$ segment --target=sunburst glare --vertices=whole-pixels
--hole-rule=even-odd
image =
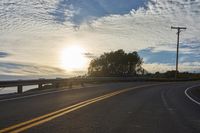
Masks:
[[[84,55],[85,51],[81,46],[77,45],[73,45],[68,47],[67,47],[62,50],[61,55],[61,64],[62,68],[68,71],[76,70],[80,70],[85,68],[86,66],[87,60],[85,56]]]

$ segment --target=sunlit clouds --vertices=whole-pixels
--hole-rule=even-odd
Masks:
[[[144,65],[145,69],[151,72],[158,71],[162,71],[174,69],[176,44],[176,31],[170,29],[171,26],[186,26],[187,30],[181,33],[180,52],[180,71],[199,71],[200,51],[200,0],[121,0],[117,1],[111,0],[36,0],[32,1],[28,0],[1,0],[0,3],[0,62],[5,63],[22,64],[20,65],[32,64],[38,68],[44,68],[41,66],[47,66],[51,68],[57,68],[50,70],[49,75],[54,71],[60,75],[76,74],[80,73],[85,74],[87,70],[87,63],[93,58],[101,54],[112,50],[123,49],[128,52],[133,51],[138,51],[144,60]],[[2,73],[9,75],[16,75],[15,69],[5,71],[6,69],[0,68]],[[39,71],[38,75],[42,75],[42,73],[49,73],[42,70],[34,69],[35,73]],[[24,68],[19,66],[17,73]],[[28,72],[23,75],[29,75],[34,74]],[[57,69],[64,70],[58,72]],[[76,45],[74,42],[78,42]]]
[[[79,70],[82,69],[87,68],[88,64],[87,59],[84,55],[85,51],[82,47],[76,44],[75,44],[73,45],[72,45],[62,49],[61,54],[61,67],[67,71]]]

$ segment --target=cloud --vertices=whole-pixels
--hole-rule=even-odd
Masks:
[[[0,58],[4,58],[10,56],[10,54],[5,52],[1,52],[0,50]]]
[[[195,12],[192,10],[197,10],[200,8],[196,5],[200,5],[200,2],[196,2],[188,1],[188,2],[181,0],[175,0],[172,2],[165,0],[160,0],[156,3],[148,2],[147,9],[143,8],[139,8],[138,10],[132,10],[129,14],[121,15],[112,15],[105,17],[101,18],[93,23],[94,29],[102,34],[104,34],[110,38],[112,40],[120,42],[122,47],[122,43],[128,43],[133,45],[131,46],[137,50],[142,49],[148,47],[152,47],[152,46],[157,48],[157,50],[169,49],[170,51],[175,48],[176,40],[176,31],[170,29],[171,25],[178,26],[186,26],[188,30],[181,32],[181,42],[185,42],[189,39],[200,42],[200,40],[196,40],[200,34],[200,24],[199,26],[200,18],[200,13]],[[188,42],[187,45],[191,45]]]
[[[57,25],[56,27],[50,27],[52,26],[54,22],[52,16],[47,12],[51,12],[54,8],[57,2],[57,0],[36,0],[32,1],[22,0],[1,0],[0,5],[0,16],[1,20],[0,21],[1,25],[0,28],[1,32],[5,33],[10,32],[8,33],[17,32],[24,32],[28,33],[41,31],[45,32],[40,29],[45,29],[45,31],[50,31],[53,29],[57,29]]]
[[[84,56],[90,59],[93,59],[97,57],[98,56],[96,56],[92,53],[84,53]]]
[[[144,59],[145,63],[159,63],[170,64],[174,64],[176,60],[176,51],[164,51],[166,50],[159,51],[155,51],[155,48],[153,47],[149,48],[143,49],[139,51],[138,50],[139,55]],[[188,48],[188,46],[186,46],[182,45],[184,46],[180,48],[179,58],[179,62],[181,63],[188,62],[193,62],[200,61],[200,57],[197,49],[200,47],[198,47],[195,49],[191,48],[192,46]]]
[[[153,73],[158,71],[160,72],[164,72],[168,71],[175,70],[175,65],[170,64],[156,63],[145,63],[147,64],[143,64],[144,69],[148,71],[149,72]],[[192,72],[199,73],[200,71],[200,67],[199,69],[200,62],[196,62],[194,63],[180,63],[179,66],[179,71],[182,72]]]
[[[4,59],[12,62],[13,60],[18,61],[29,62],[34,64],[49,65],[55,66],[59,59],[57,57],[60,49],[76,41],[81,42],[81,45],[85,48],[90,48],[89,53],[95,53],[96,56],[105,52],[122,48],[127,51],[138,51],[143,52],[144,58],[149,64],[154,63],[162,63],[169,67],[174,61],[174,56],[176,49],[176,31],[169,28],[172,26],[186,26],[188,30],[181,32],[180,40],[180,62],[195,62],[199,60],[200,42],[200,13],[199,9],[200,5],[200,0],[117,0],[119,1],[111,0],[36,0],[32,1],[22,0],[2,0],[0,3],[0,42],[1,50],[13,54],[13,56]],[[23,71],[22,73],[30,74],[30,72]],[[77,27],[76,33],[73,27]],[[92,58],[93,55],[85,55]],[[158,70],[163,68],[158,66]],[[5,54],[1,56],[7,57]],[[13,71],[13,67],[9,69]]]
[[[119,14],[121,15],[129,13],[132,9],[135,9],[136,10],[141,7],[145,7],[147,0],[136,0],[132,1],[128,0],[120,0],[116,1],[110,0],[59,0],[59,1],[56,6],[56,7],[50,14],[54,16],[56,22],[60,23],[64,23],[66,21],[70,21],[74,24],[77,25],[81,25],[82,23],[86,23],[90,21],[91,20],[110,15],[115,14]]]
[[[175,62],[176,57],[176,53],[172,51],[159,51],[157,52],[153,51],[153,48],[149,48],[141,50],[138,52],[140,56],[144,59],[145,63],[161,63],[170,64],[174,64]]]
[[[4,62],[0,62],[0,73],[3,75],[10,75],[23,76],[27,75],[38,76],[46,75],[46,76],[50,75],[48,76],[55,75],[66,75],[66,72],[63,70],[58,68],[47,66],[41,66],[36,64],[18,63]]]

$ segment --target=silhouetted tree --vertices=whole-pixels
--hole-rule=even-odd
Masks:
[[[168,71],[164,73],[165,77],[168,78],[174,78],[175,77],[176,71],[174,70],[170,70],[172,71]]]
[[[121,48],[120,50],[114,51],[107,53],[105,53],[99,57],[92,60],[90,63],[88,70],[88,74],[91,76],[134,76],[138,74],[139,73],[144,73],[144,69],[141,66],[143,62],[139,55],[135,52],[129,53],[125,53]]]

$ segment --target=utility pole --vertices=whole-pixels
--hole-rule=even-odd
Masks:
[[[186,30],[186,27],[175,27],[171,26],[171,29],[176,29],[178,31],[177,34],[177,47],[176,60],[176,68],[175,79],[177,79],[178,75],[178,63],[179,49],[179,45],[180,33],[182,30]]]

